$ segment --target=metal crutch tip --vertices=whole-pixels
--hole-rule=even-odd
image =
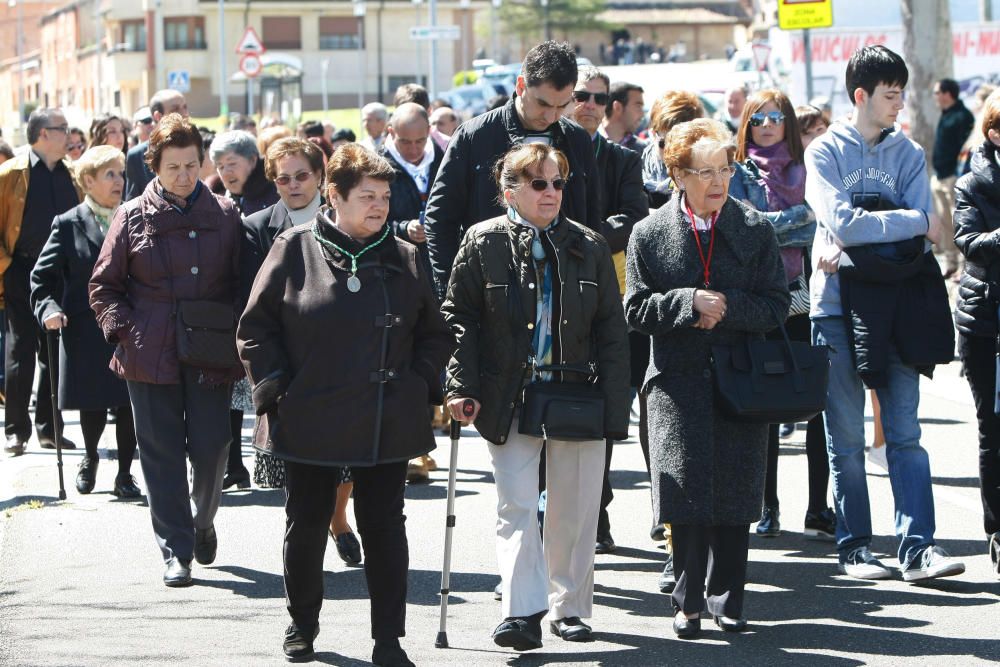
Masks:
[[[446,632],[438,632],[435,642],[435,648],[449,648],[449,646]]]

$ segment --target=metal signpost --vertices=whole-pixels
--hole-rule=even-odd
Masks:
[[[804,61],[806,70],[806,94],[808,103],[812,103],[813,94],[812,57],[810,29],[817,28],[827,28],[833,26],[833,19],[832,0],[779,0],[778,11],[779,28],[786,30],[803,30]]]
[[[254,89],[253,80],[262,73],[263,65],[260,57],[266,50],[260,38],[252,26],[247,26],[238,46],[236,52],[241,55],[239,66],[241,71],[247,78],[247,115],[251,117],[254,113]]]

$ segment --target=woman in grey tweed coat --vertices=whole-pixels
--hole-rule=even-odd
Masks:
[[[742,612],[750,524],[759,518],[765,471],[767,425],[733,422],[715,404],[710,357],[712,344],[742,344],[748,336],[759,339],[785,315],[790,301],[774,231],[762,215],[727,196],[735,147],[726,128],[716,121],[701,119],[678,125],[667,138],[664,159],[681,193],[636,226],[627,251],[626,314],[629,326],[652,337],[651,358],[642,390],[647,396],[653,503],[657,521],[672,524],[673,554],[677,585],[671,597],[675,610],[674,631],[681,637],[693,637],[700,629],[700,612],[706,607],[723,629],[742,632],[746,625]]]

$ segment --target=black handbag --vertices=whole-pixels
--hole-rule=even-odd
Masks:
[[[535,372],[570,372],[583,373],[589,377],[585,382],[532,381],[523,388],[521,409],[518,426],[518,433],[542,438],[569,441],[605,440],[604,418],[605,414],[605,396],[597,385],[596,365],[587,366],[567,365],[545,365],[536,367]]]
[[[712,355],[715,395],[721,410],[735,420],[754,423],[790,423],[807,421],[824,410],[826,404],[829,364],[827,348],[790,340],[780,315],[772,308],[782,334],[782,341],[752,340],[748,337],[742,345],[712,345]]]

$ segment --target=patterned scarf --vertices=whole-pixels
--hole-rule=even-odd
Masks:
[[[749,142],[747,152],[759,169],[762,183],[764,187],[769,211],[779,211],[804,203],[805,175],[805,164],[793,162],[785,140],[771,146],[763,148]],[[781,248],[780,252],[785,270],[786,280],[790,283],[803,272],[803,252],[801,248]]]
[[[110,208],[102,206],[95,201],[88,193],[84,201],[93,214],[103,234],[107,234],[111,219],[117,209],[117,206]]]

